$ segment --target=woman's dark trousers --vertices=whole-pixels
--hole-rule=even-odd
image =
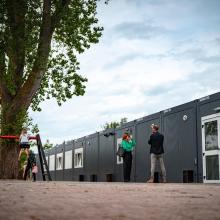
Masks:
[[[31,164],[29,158],[28,161],[25,171],[24,178],[22,179],[27,180],[27,175],[28,177],[29,172],[31,169]]]
[[[32,173],[33,179],[33,181],[36,181],[36,173]]]
[[[124,182],[129,182],[130,180],[131,171],[132,163],[132,153],[130,152],[125,151],[123,159],[123,163],[124,175]]]

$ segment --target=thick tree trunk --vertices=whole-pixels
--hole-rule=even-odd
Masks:
[[[0,179],[17,179],[18,177],[19,171],[18,156],[19,150],[18,145],[19,144],[14,141],[6,141],[8,142],[3,141],[0,145]]]
[[[3,140],[0,140],[0,178],[3,179],[13,179],[18,178],[19,169],[18,162],[19,146],[18,141],[10,139],[9,140],[5,139],[1,139]],[[3,98],[1,116],[1,135],[14,135],[18,136],[21,131],[23,122],[24,113],[21,114],[21,109],[16,111],[17,112],[12,112],[8,104],[10,100],[7,100],[7,106],[3,103],[5,103]]]

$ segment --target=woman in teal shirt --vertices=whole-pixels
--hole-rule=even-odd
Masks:
[[[124,178],[124,182],[129,182],[130,180],[131,171],[132,163],[132,152],[136,143],[135,142],[130,136],[130,134],[126,133],[124,133],[122,140],[122,148],[123,148],[125,152],[123,158],[123,164]]]

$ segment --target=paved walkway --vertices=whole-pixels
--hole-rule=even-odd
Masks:
[[[176,220],[184,219],[213,220],[211,219],[220,220],[220,185],[184,184],[144,184],[132,183],[128,184],[122,183],[88,183],[66,182],[38,182],[8,181],[0,181],[0,220],[24,220],[28,219],[33,220],[56,220],[69,219],[79,220],[83,219],[98,220],[104,219],[109,220],[128,220],[132,219],[139,220],[145,220],[150,219],[155,220],[159,219]]]

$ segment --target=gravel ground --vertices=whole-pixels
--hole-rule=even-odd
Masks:
[[[39,220],[73,219],[77,220],[84,219],[92,219],[99,220],[103,219],[118,220],[129,219],[142,220],[150,219],[154,220],[161,219],[178,220],[183,219],[214,220],[220,220],[220,185],[190,184],[165,184],[121,183],[101,183],[57,182],[34,182],[12,181],[0,181],[0,220],[27,220],[25,219]]]

